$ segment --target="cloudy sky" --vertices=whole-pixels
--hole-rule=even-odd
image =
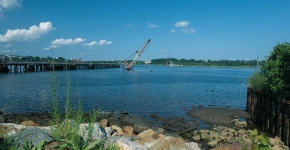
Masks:
[[[238,60],[249,60],[266,57],[277,43],[290,42],[290,0],[284,0],[212,0],[141,0],[0,0],[0,54],[11,55],[27,55],[44,57],[49,56],[71,58],[81,58],[85,60],[120,60],[125,59],[139,49],[149,38],[152,40],[140,59],[145,60],[159,58],[167,58],[168,56],[179,59],[183,58],[188,59],[218,60],[223,59]]]

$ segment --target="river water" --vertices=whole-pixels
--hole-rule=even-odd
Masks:
[[[82,99],[83,108],[86,112],[95,109],[100,109],[106,111],[114,110],[115,111],[120,111],[124,110],[133,115],[148,116],[153,113],[166,117],[179,116],[184,116],[186,111],[193,107],[203,106],[204,107],[227,107],[239,109],[246,109],[246,80],[254,71],[254,69],[248,68],[224,68],[202,67],[179,67],[157,66],[135,66],[134,71],[124,71],[120,68],[116,69],[83,70],[65,71],[57,71],[58,91],[58,96],[61,108],[63,110],[66,98],[66,93],[67,89],[66,82],[68,76],[70,79],[70,89],[72,102],[76,103],[78,99]],[[30,72],[26,73],[16,73],[0,74],[0,108],[5,114],[10,113],[38,112],[51,111],[51,94],[50,85],[52,77],[52,72]]]

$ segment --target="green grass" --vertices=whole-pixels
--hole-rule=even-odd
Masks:
[[[261,73],[257,71],[255,72],[254,72],[252,76],[248,79],[248,83],[249,87],[250,87],[256,90],[256,91],[260,91],[261,92],[265,90],[265,79],[266,79],[264,75]]]

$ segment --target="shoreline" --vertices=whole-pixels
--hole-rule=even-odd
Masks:
[[[127,112],[109,112],[105,114],[99,115],[96,119],[97,122],[103,119],[107,119],[113,124],[117,125],[121,127],[126,126],[131,126],[135,127],[137,132],[141,132],[147,129],[151,129],[156,130],[159,128],[165,129],[168,133],[176,133],[187,130],[190,128],[195,129],[210,129],[216,126],[221,125],[231,127],[234,125],[230,122],[234,119],[246,120],[250,118],[245,110],[237,109],[224,108],[210,107],[193,107],[186,112],[184,117],[178,117],[174,116],[170,117],[166,117],[158,116],[158,114],[151,114],[149,118],[138,116],[131,115]],[[52,114],[47,111],[43,112],[37,113],[32,112],[22,113],[7,114],[3,114],[4,119],[3,123],[13,123],[20,124],[21,122],[31,120],[41,126],[49,126],[52,119]],[[84,122],[89,122],[89,113],[84,113]],[[62,113],[61,116],[61,121],[63,121],[66,115]]]

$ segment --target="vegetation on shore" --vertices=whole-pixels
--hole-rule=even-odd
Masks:
[[[71,83],[69,74],[67,74],[66,81],[66,91],[65,114],[65,118],[63,122],[61,122],[61,115],[58,98],[58,81],[56,72],[53,67],[51,83],[50,88],[51,86],[52,114],[52,118],[53,119],[49,120],[51,127],[52,132],[51,135],[54,140],[53,144],[48,145],[45,141],[40,141],[37,145],[33,145],[31,142],[27,142],[24,146],[19,147],[13,140],[9,136],[5,136],[4,140],[0,142],[0,149],[5,149],[14,150],[18,149],[23,150],[42,150],[46,148],[52,149],[73,150],[118,150],[119,148],[115,145],[105,146],[105,141],[101,140],[103,139],[95,140],[93,138],[93,131],[97,118],[100,114],[105,113],[99,110],[94,110],[94,109],[90,112],[88,126],[86,126],[84,130],[80,130],[81,124],[85,122],[84,113],[82,107],[81,99],[78,98],[77,104],[73,104],[71,100]],[[52,60],[52,64],[54,63]]]
[[[290,43],[285,42],[287,43],[277,44],[273,49],[273,51],[271,51],[270,55],[265,61],[261,69],[257,68],[257,71],[249,78],[248,83],[249,87],[250,87],[258,91],[268,93],[268,94],[278,98],[279,100],[284,101],[289,101],[290,99],[290,47]]]

